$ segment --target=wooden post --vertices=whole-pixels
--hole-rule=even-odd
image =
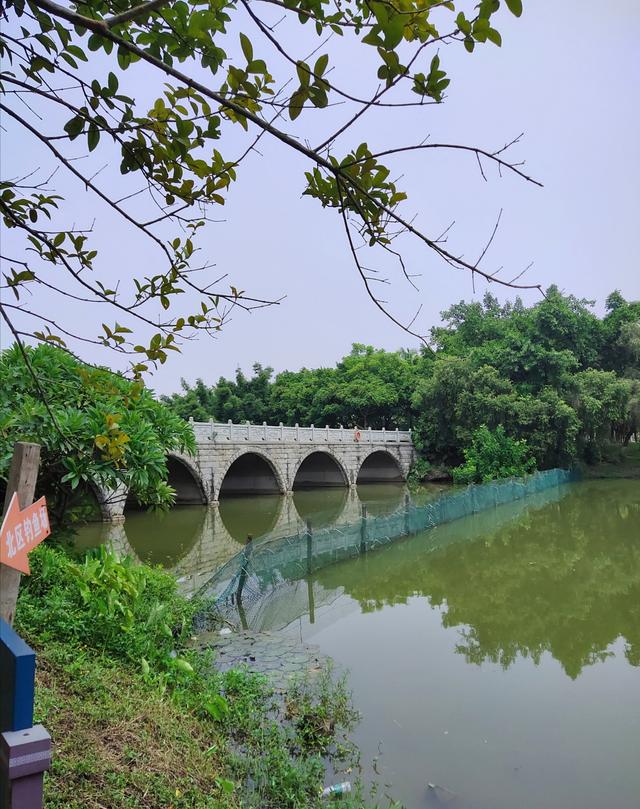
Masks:
[[[306,532],[307,554],[307,575],[310,577],[313,571],[313,567],[312,526],[311,522],[308,518],[306,521]]]
[[[360,553],[362,554],[366,553],[367,549],[366,543],[367,535],[367,505],[363,503],[362,508],[361,526],[360,547]]]
[[[20,508],[23,509],[30,505],[33,501],[38,474],[40,454],[40,445],[32,443],[16,442],[14,446],[14,450],[7,485],[3,514],[7,512],[13,494],[17,493]],[[19,571],[4,565],[0,565],[0,617],[11,626],[14,619],[21,575]]]
[[[404,498],[404,534],[409,535],[409,523],[410,501],[410,496],[408,492],[406,492]]]

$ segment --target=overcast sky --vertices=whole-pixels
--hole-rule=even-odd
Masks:
[[[489,165],[485,183],[472,156],[461,153],[434,151],[411,155],[390,163],[409,199],[404,210],[425,232],[434,237],[455,220],[448,247],[476,259],[502,210],[501,226],[484,265],[510,278],[533,261],[523,281],[558,285],[563,291],[598,301],[599,312],[607,294],[617,287],[628,299],[640,298],[640,49],[638,39],[640,4],[637,0],[527,0],[521,20],[501,14],[502,48],[486,45],[470,56],[456,46],[441,49],[442,60],[452,79],[447,104],[385,114],[374,111],[340,145],[344,151],[365,139],[374,150],[414,143],[429,135],[433,142],[465,143],[493,150],[523,131],[525,135],[513,154],[526,160],[526,171],[545,184],[543,189],[510,176],[499,177]],[[279,144],[262,139],[261,150],[246,163],[223,211],[224,223],[210,226],[200,246],[234,285],[258,296],[285,297],[279,306],[236,316],[216,341],[205,339],[189,344],[152,378],[150,384],[162,393],[178,389],[181,375],[191,382],[200,376],[209,382],[259,361],[278,370],[333,364],[358,341],[390,349],[418,344],[382,315],[367,298],[346,246],[341,223],[334,211],[323,211],[315,200],[302,198],[304,161]],[[405,239],[401,246],[411,272],[420,274],[417,293],[393,269],[385,296],[394,312],[407,319],[422,305],[416,328],[425,333],[439,321],[439,312],[458,300],[474,298],[470,277],[445,265],[416,241]],[[157,258],[146,243],[111,228],[110,216],[79,187],[69,197],[77,218],[95,216],[103,231],[100,244],[116,274],[151,269]],[[3,171],[9,175],[8,162],[29,166],[41,158],[9,126],[3,136]],[[335,52],[338,65],[348,69],[354,87],[365,67],[346,52]],[[300,131],[319,137],[331,128],[316,111]],[[96,312],[77,313],[80,328],[95,327]],[[515,294],[492,284],[492,289],[502,300]],[[540,299],[534,291],[521,295],[528,304]],[[338,107],[328,111],[335,121],[345,116]],[[487,287],[477,282],[475,297],[481,297]],[[10,341],[2,331],[3,348]]]

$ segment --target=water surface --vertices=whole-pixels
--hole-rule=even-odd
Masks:
[[[442,526],[367,555],[326,568],[312,578],[313,624],[304,600],[286,629],[315,644],[351,671],[350,684],[364,717],[354,739],[361,747],[366,777],[411,809],[443,805],[472,809],[639,809],[640,800],[640,484],[636,481],[591,481],[568,486]],[[293,603],[289,593],[285,604],[273,603],[260,614],[277,625]],[[427,782],[439,785],[442,790],[429,790]]]

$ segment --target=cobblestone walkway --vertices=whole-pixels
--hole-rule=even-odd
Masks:
[[[216,653],[215,667],[222,671],[245,665],[251,670],[267,675],[275,688],[285,689],[292,677],[319,674],[326,666],[328,658],[320,653],[318,647],[301,643],[295,638],[278,633],[256,632],[246,630],[222,635],[214,632],[198,635],[198,647],[203,648],[213,648]]]

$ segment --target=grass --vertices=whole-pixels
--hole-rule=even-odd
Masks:
[[[38,665],[35,718],[47,727],[54,744],[52,768],[45,780],[45,805],[51,809],[135,809],[146,807],[229,809],[240,805],[237,794],[225,792],[224,740],[218,732],[182,710],[157,689],[151,688],[139,678],[107,658],[67,646],[51,643],[38,652]]]
[[[616,446],[610,456],[605,457],[599,463],[592,465],[583,464],[581,468],[584,477],[591,479],[640,479],[640,442],[634,442],[625,447]]]
[[[337,767],[357,763],[357,751],[348,743],[348,733],[357,720],[344,679],[336,680],[329,670],[313,682],[297,681],[285,695],[274,692],[264,676],[241,670],[219,673],[212,655],[190,650],[191,618],[198,607],[181,597],[172,578],[160,570],[121,562],[103,550],[82,561],[72,560],[61,550],[41,544],[30,556],[32,575],[22,584],[15,627],[37,652],[36,717],[50,732],[54,746],[53,765],[45,780],[45,801],[50,809],[256,809],[313,809],[322,805],[319,798],[327,761]],[[341,809],[360,809],[366,805],[356,781],[354,794],[341,801]]]

